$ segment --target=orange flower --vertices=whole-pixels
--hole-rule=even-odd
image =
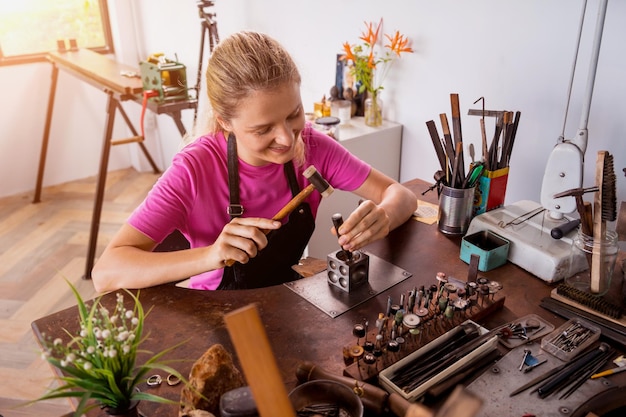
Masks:
[[[355,55],[353,54],[351,45],[347,42],[346,41],[343,45],[345,55],[341,57],[341,60],[351,60],[355,61],[356,59]]]
[[[343,43],[343,47],[345,54],[341,59],[351,61],[355,64],[351,70],[359,84],[359,92],[367,91],[373,93],[375,93],[383,89],[382,83],[395,59],[400,58],[401,53],[412,53],[413,49],[409,46],[409,39],[397,31],[392,35],[384,34],[389,42],[382,49],[377,44],[383,20],[382,17],[375,28],[373,22],[365,22],[365,29],[359,38],[364,43],[360,45],[352,45],[347,42]],[[383,49],[381,57],[377,55]]]
[[[384,46],[395,52],[398,57],[403,52],[412,53],[413,49],[407,46],[409,40],[403,35],[398,31],[396,31],[393,37],[389,35],[385,34],[390,43]]]
[[[362,33],[360,39],[370,46],[375,45],[377,41],[380,28],[382,24],[382,17],[374,33],[373,26],[373,22],[368,22],[370,23],[365,22],[367,31]]]

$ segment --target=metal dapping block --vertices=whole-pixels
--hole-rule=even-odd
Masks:
[[[369,256],[359,251],[351,252],[351,256],[347,256],[346,251],[340,250],[327,256],[327,277],[328,283],[339,288],[344,291],[349,292],[367,282],[368,282],[369,266]]]

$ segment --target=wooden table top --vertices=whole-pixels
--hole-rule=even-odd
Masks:
[[[55,64],[71,71],[89,83],[99,88],[106,88],[126,98],[143,93],[142,78],[124,76],[123,73],[139,73],[139,68],[122,64],[106,56],[88,49],[78,49],[80,50],[61,52],[55,51],[49,52],[48,59]]]
[[[235,356],[233,347],[223,320],[224,314],[252,303],[256,303],[287,388],[291,389],[297,385],[295,370],[302,361],[311,361],[331,373],[341,375],[346,367],[343,360],[342,348],[355,342],[352,330],[354,325],[367,317],[372,324],[380,311],[385,312],[388,295],[398,300],[400,294],[420,285],[431,285],[439,271],[462,280],[467,278],[468,265],[460,260],[460,237],[449,237],[439,232],[436,224],[430,225],[411,219],[384,239],[368,246],[367,251],[413,274],[413,276],[335,318],[331,317],[285,286],[281,285],[262,289],[230,291],[197,291],[169,285],[163,285],[141,290],[140,298],[146,310],[152,309],[145,322],[145,330],[150,336],[143,347],[156,352],[185,340],[189,340],[172,355],[191,360],[178,366],[181,373],[188,374],[194,360],[198,358],[213,344],[221,344]],[[502,283],[501,293],[506,297],[504,307],[482,320],[481,324],[489,329],[533,313],[558,327],[566,320],[540,308],[540,300],[548,295],[554,286],[546,283],[513,264],[509,263],[481,275]],[[74,307],[34,321],[32,327],[38,339],[43,332],[49,336],[61,335],[63,327],[74,332],[77,327],[77,312]],[[429,184],[420,180],[412,180],[406,184],[421,199],[436,203],[436,191],[420,196]],[[176,407],[151,404],[143,404],[149,415],[177,415]],[[179,401],[180,387],[171,387],[163,384],[151,392]],[[114,302],[115,294],[107,294],[103,299]]]

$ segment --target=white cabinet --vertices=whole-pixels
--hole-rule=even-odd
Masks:
[[[363,117],[351,118],[348,124],[340,126],[338,134],[340,143],[352,153],[375,168],[394,179],[399,181],[402,131],[402,125],[388,121],[384,121],[382,126],[375,128],[364,125]],[[336,237],[331,234],[332,223],[331,216],[335,213],[341,213],[345,219],[357,206],[359,197],[349,192],[336,190],[327,198],[323,199],[319,208],[316,220],[316,229],[309,242],[308,249],[308,256],[325,260],[328,254],[339,249]]]

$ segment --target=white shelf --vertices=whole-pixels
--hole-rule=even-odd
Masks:
[[[402,135],[402,125],[394,122],[384,121],[382,126],[375,128],[365,125],[362,117],[351,118],[348,124],[340,125],[338,135],[339,142],[353,154],[395,180],[399,180],[400,170],[400,159]],[[332,223],[331,216],[335,213],[341,213],[345,220],[358,204],[359,197],[349,192],[337,190],[327,198],[323,199],[319,208],[316,221],[316,229],[309,242],[307,255],[319,259],[325,259],[328,254],[339,249],[336,237],[331,234]]]

